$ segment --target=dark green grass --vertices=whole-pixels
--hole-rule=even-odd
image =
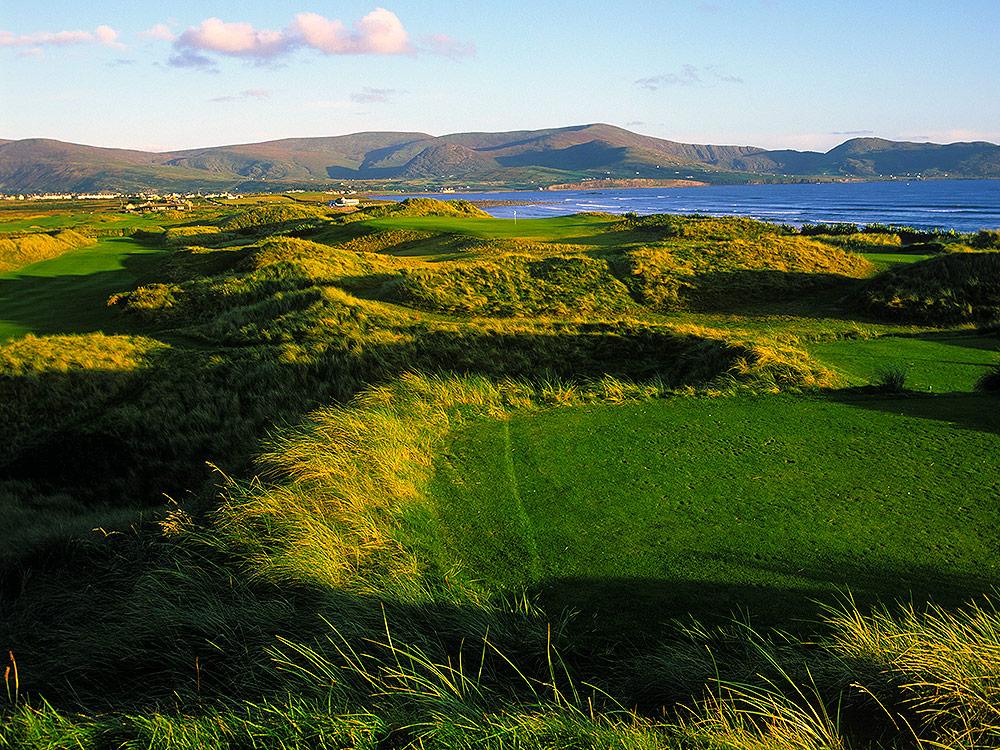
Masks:
[[[972,391],[975,383],[993,365],[1000,363],[1000,337],[978,335],[929,333],[920,336],[904,337],[889,336],[864,340],[841,340],[808,344],[809,352],[822,362],[844,375],[849,386],[862,386],[874,383],[882,371],[889,367],[902,368],[906,373],[906,389],[939,392]]]
[[[107,307],[107,299],[112,293],[130,288],[140,280],[153,257],[163,251],[128,238],[109,238],[87,247],[7,273],[0,274],[0,341],[30,333],[39,334],[81,332],[103,330],[120,322],[120,317]]]
[[[617,221],[606,216],[574,215],[570,216],[536,219],[520,219],[515,222],[509,219],[464,218],[447,216],[391,217],[370,220],[365,223],[381,229],[403,229],[451,234],[459,234],[480,238],[496,238],[507,239],[520,238],[547,241],[559,241],[578,240],[584,244],[603,244],[601,234]]]
[[[901,264],[908,264],[926,260],[934,256],[930,254],[920,254],[901,252],[888,252],[870,253],[866,252],[860,254],[876,266],[880,271]]]
[[[150,228],[157,226],[163,221],[162,215],[153,215],[145,216],[129,214],[109,213],[94,214],[74,211],[74,212],[45,215],[35,215],[22,218],[4,220],[4,215],[0,212],[0,232],[19,232],[73,228],[81,228],[93,230],[126,230]]]
[[[986,590],[1000,571],[997,518],[1000,415],[989,397],[957,394],[912,399],[775,397],[669,400],[638,405],[568,408],[475,425],[458,434],[429,488],[439,510],[446,547],[464,568],[464,575],[501,589],[540,587],[549,606],[583,610],[583,622],[606,634],[652,634],[669,617],[720,617],[739,610],[793,627],[795,618],[814,616],[808,597],[829,600],[838,589],[849,587],[861,601],[930,596],[949,600]]]

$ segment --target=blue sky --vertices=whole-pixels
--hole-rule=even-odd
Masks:
[[[0,138],[50,137],[79,143],[160,150],[371,130],[401,130],[433,133],[527,129],[605,121],[650,135],[691,142],[825,149],[855,135],[944,142],[980,139],[1000,142],[1000,4],[993,0],[882,2],[791,0],[605,2],[447,2],[406,0],[319,2],[308,0],[149,3],[54,1],[0,4]]]

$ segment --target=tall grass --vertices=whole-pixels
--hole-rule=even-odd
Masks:
[[[942,325],[967,322],[991,322],[1000,317],[1000,254],[993,252],[969,252],[945,255],[883,272],[875,277],[856,294],[855,303],[869,313],[885,318],[932,325]]]
[[[884,606],[864,615],[849,601],[828,610],[826,618],[833,630],[826,648],[850,663],[861,684],[886,705],[895,706],[911,716],[914,724],[937,741],[953,747],[987,747],[1000,742],[1000,613],[991,597],[954,611],[948,611],[932,604],[919,609],[913,603],[890,609]]]
[[[37,233],[7,236],[0,236],[0,272],[16,269],[33,263],[52,258],[74,249],[95,244],[95,239],[70,229],[66,229],[48,233]]]

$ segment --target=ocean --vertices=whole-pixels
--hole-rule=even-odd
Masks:
[[[425,196],[433,198],[523,202],[523,205],[497,205],[483,208],[494,217],[534,218],[583,212],[703,214],[717,216],[743,216],[799,226],[805,223],[849,222],[858,224],[881,223],[926,228],[953,229],[964,232],[988,228],[1000,228],[1000,180],[944,180],[910,181],[897,180],[882,182],[747,185],[686,188],[662,188],[431,194]]]

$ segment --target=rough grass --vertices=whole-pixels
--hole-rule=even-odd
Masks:
[[[366,208],[351,216],[353,220],[390,217],[424,217],[428,216],[441,217],[476,218],[492,219],[490,215],[469,201],[459,200],[442,201],[428,198],[408,198],[397,203],[383,204]]]
[[[855,301],[860,309],[883,318],[933,325],[941,325],[965,322],[990,322],[1000,317],[1000,254],[992,252],[971,252],[951,254],[888,270],[875,277],[857,294]]]
[[[637,307],[626,285],[611,273],[607,261],[583,256],[557,257],[536,260],[525,256],[508,255],[492,262],[437,264],[430,268],[404,269],[390,291],[390,299],[423,309],[500,316],[555,314],[569,315],[595,313],[606,315],[619,315],[633,310]]]
[[[754,300],[787,298],[835,281],[866,277],[874,271],[874,267],[864,258],[807,238],[776,235],[764,235],[755,239],[726,239],[710,244],[702,243],[645,247],[627,251],[625,255],[630,283],[641,301],[656,310],[671,310],[691,306],[729,307]]]
[[[233,231],[248,230],[273,225],[281,225],[286,223],[318,218],[327,215],[323,209],[288,203],[260,205],[237,213],[221,221],[218,226],[225,231]]]
[[[81,714],[25,699],[15,692],[0,729],[0,747],[33,750],[56,747],[103,747],[112,744],[139,747],[209,749],[313,747],[527,748],[540,750],[613,747],[633,750],[658,748],[831,750],[910,743],[940,747],[993,747],[997,738],[998,698],[995,684],[998,626],[995,605],[988,599],[953,612],[935,608],[893,607],[866,614],[849,601],[830,608],[813,644],[799,644],[780,633],[757,632],[739,624],[715,631],[691,625],[662,643],[665,661],[648,654],[640,667],[661,704],[648,713],[626,708],[603,686],[580,679],[551,639],[540,646],[541,670],[498,649],[486,635],[450,653],[430,652],[394,638],[390,625],[362,651],[355,650],[331,625],[327,638],[308,643],[281,639],[272,651],[277,678],[284,674],[286,690],[265,699],[203,703],[184,711],[166,708]],[[663,687],[679,678],[696,684],[686,703],[677,703]],[[503,663],[510,670],[503,680],[495,670]]]
[[[69,229],[48,233],[38,233],[9,237],[0,237],[0,272],[13,270],[40,261],[56,257],[70,250],[94,244],[97,240]]]

